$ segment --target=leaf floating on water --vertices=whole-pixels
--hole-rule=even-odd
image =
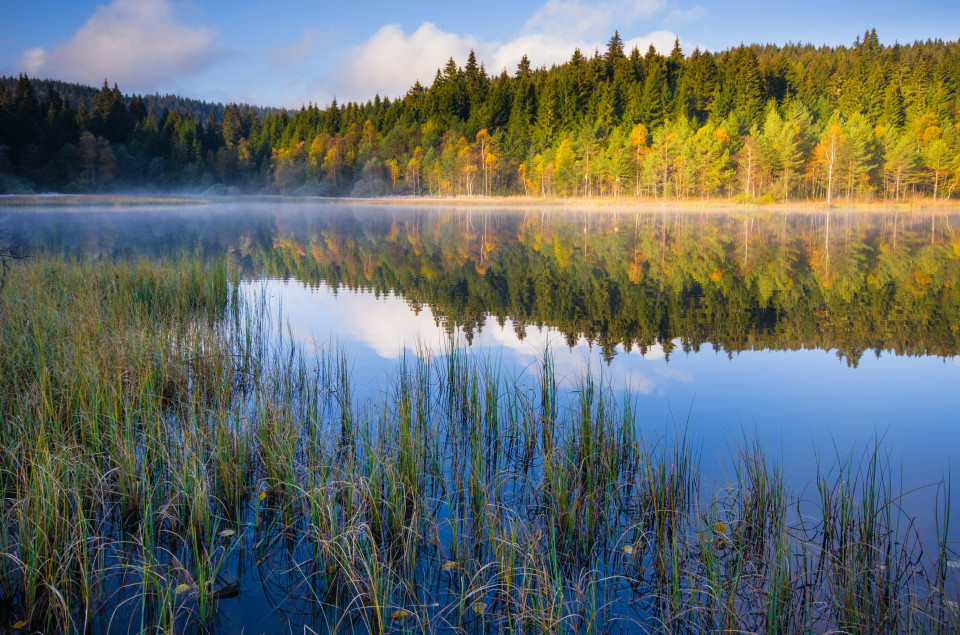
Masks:
[[[235,531],[230,529],[226,529],[217,534],[221,537],[230,537],[235,535]]]
[[[392,612],[391,619],[394,621],[403,621],[408,619],[413,616],[411,612],[403,609],[399,609]]]
[[[28,622],[24,619],[19,621],[14,624],[13,624],[12,628],[17,629],[21,629],[27,626]]]
[[[623,552],[627,555],[632,555],[634,552],[634,548],[632,545],[628,544],[623,547]]]
[[[238,581],[224,585],[211,594],[212,599],[229,599],[238,596],[240,591],[240,583]]]
[[[455,570],[459,568],[458,562],[452,560],[444,562],[441,568],[444,571],[450,571]]]
[[[177,596],[192,589],[190,585],[182,583],[175,587],[174,591]]]

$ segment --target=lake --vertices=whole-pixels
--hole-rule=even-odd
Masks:
[[[937,544],[945,476],[949,476],[960,438],[960,213],[914,211],[642,209],[400,204],[270,201],[169,206],[0,208],[0,231],[32,253],[55,253],[110,262],[140,258],[163,260],[186,254],[210,261],[224,257],[238,270],[240,296],[269,323],[268,346],[284,352],[293,344],[314,362],[343,354],[359,414],[391,393],[399,369],[423,358],[438,366],[465,355],[523,394],[535,395],[549,357],[560,411],[576,412],[587,385],[606,390],[618,404],[630,404],[630,423],[645,439],[691,439],[699,468],[699,487],[722,489],[734,479],[732,467],[745,448],[758,447],[775,463],[793,496],[817,495],[816,476],[847,460],[862,466],[878,446],[886,478],[907,496],[896,500],[926,544]],[[269,630],[287,623],[331,628],[328,614],[300,610],[297,593],[263,587],[245,590],[238,600],[225,600],[212,630]],[[647,606],[626,611],[622,587],[610,598],[611,613],[628,632],[656,612]],[[438,607],[456,594],[448,590],[431,594]],[[956,549],[960,528],[953,522],[946,539]],[[406,615],[393,612],[392,627],[403,629]],[[441,543],[457,539],[440,529]]]

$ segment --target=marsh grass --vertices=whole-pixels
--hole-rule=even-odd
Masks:
[[[334,345],[307,352],[293,340],[263,294],[242,295],[227,261],[89,262],[42,256],[18,264],[0,300],[0,484],[5,496],[0,534],[0,622],[17,629],[47,631],[216,631],[230,626],[220,604],[238,594],[260,602],[282,623],[324,631],[695,632],[950,632],[958,628],[956,558],[949,542],[949,478],[942,485],[935,544],[922,544],[916,522],[899,508],[904,494],[879,446],[820,467],[811,486],[796,493],[756,441],[739,442],[730,457],[729,482],[706,482],[699,444],[683,427],[668,435],[642,434],[633,405],[601,378],[585,375],[569,395],[561,394],[550,353],[532,376],[510,376],[499,363],[456,348],[403,359],[377,399],[357,392],[348,353]]]

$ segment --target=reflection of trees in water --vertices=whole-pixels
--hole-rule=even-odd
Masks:
[[[181,209],[176,211],[84,214],[43,213],[40,226],[28,227],[28,214],[10,215],[35,242],[107,256],[130,254],[162,255],[178,251],[234,254],[248,276],[292,277],[304,282],[403,295],[414,307],[428,306],[448,327],[477,332],[490,314],[503,325],[509,318],[520,336],[528,326],[556,326],[571,343],[584,335],[612,357],[618,344],[643,350],[657,343],[670,355],[677,341],[684,352],[709,344],[730,354],[748,349],[833,348],[855,365],[866,350],[950,356],[960,353],[960,237],[954,216],[905,213],[733,213],[662,211],[636,214],[602,211],[368,208],[291,206],[248,213],[226,208]]]

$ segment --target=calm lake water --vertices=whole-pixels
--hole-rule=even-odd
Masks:
[[[547,349],[554,357],[561,389],[570,393],[588,372],[635,399],[638,427],[670,434],[685,426],[702,445],[702,464],[719,483],[734,443],[755,436],[783,466],[788,482],[802,489],[817,463],[830,464],[840,455],[868,453],[877,438],[906,489],[922,488],[904,502],[924,526],[941,491],[929,486],[951,471],[960,441],[960,214],[824,212],[611,211],[546,208],[427,207],[297,202],[232,202],[212,206],[7,209],[0,212],[0,230],[34,250],[51,249],[106,258],[163,257],[185,251],[211,257],[226,253],[240,265],[246,292],[265,298],[287,333],[308,347],[338,344],[349,352],[358,393],[380,391],[401,359],[428,351],[439,356],[452,342],[499,364],[505,374],[533,376]]]
[[[587,371],[635,395],[643,426],[671,428],[686,423],[705,444],[705,457],[725,453],[727,443],[756,432],[770,450],[782,453],[786,469],[803,471],[817,455],[845,453],[880,436],[895,462],[909,465],[907,486],[936,482],[949,467],[960,433],[960,214],[817,212],[609,211],[554,208],[506,209],[235,202],[220,205],[54,208],[31,208],[0,212],[0,229],[32,249],[51,249],[101,257],[161,257],[186,252],[213,257],[227,252],[241,264],[246,289],[266,294],[298,340],[311,345],[335,341],[349,351],[358,385],[375,390],[400,359],[423,347],[438,354],[453,338],[482,356],[492,356],[512,372],[536,367],[549,345],[562,385],[570,388]]]

